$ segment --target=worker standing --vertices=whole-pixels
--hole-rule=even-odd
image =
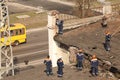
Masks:
[[[91,61],[91,71],[93,76],[97,76],[98,74],[98,67],[99,63],[97,57],[96,59],[96,55],[93,55]]]
[[[60,58],[57,60],[58,72],[57,70],[58,76],[58,77],[62,77],[63,75],[64,62],[63,62],[62,58]]]
[[[57,19],[56,20],[56,24],[58,28],[58,34],[63,34],[63,20]]]
[[[78,70],[82,70],[83,66],[83,64],[84,56],[83,51],[84,50],[80,49],[76,56],[77,60],[77,66]]]
[[[106,32],[105,39],[105,49],[108,51],[110,51],[110,46],[111,36],[110,32]]]
[[[53,74],[52,71],[52,62],[49,55],[48,55],[46,59],[45,58],[44,63],[46,66],[46,71],[45,71],[48,76]]]

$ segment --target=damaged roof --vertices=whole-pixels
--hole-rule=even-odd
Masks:
[[[98,58],[102,59],[103,60],[110,61],[112,63],[112,67],[113,66],[120,70],[120,61],[119,63],[120,59],[120,30],[118,30],[120,26],[120,20],[118,19],[119,17],[117,18],[112,18],[108,20],[108,27],[104,28],[101,25],[101,20],[95,23],[92,23],[88,25],[82,26],[78,27],[80,28],[72,29],[63,33],[63,35],[58,35],[54,37],[55,40],[60,43],[67,45],[68,47],[73,46],[75,46],[79,48],[83,48],[84,51],[91,55],[96,54]],[[109,52],[105,50],[104,46],[105,38],[105,34],[106,30],[111,32],[111,34],[114,34],[111,39],[111,51]]]

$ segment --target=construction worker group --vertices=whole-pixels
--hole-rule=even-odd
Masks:
[[[52,62],[49,55],[48,55],[44,61],[44,63],[46,66],[46,70],[45,71],[47,75],[47,76],[52,75],[53,75],[52,68]],[[63,61],[61,56],[57,61],[57,63],[56,63],[58,67],[58,72],[57,70],[58,77],[62,77],[63,75],[64,62]]]
[[[78,67],[76,67],[78,71],[82,71],[84,63],[85,58],[84,57],[84,51],[81,49],[80,48],[76,54],[77,66]],[[96,55],[93,55],[91,59],[90,65],[91,65],[90,71],[91,69],[91,73],[93,76],[97,76],[98,74],[98,67],[99,63],[97,58]],[[44,64],[46,65],[46,70],[45,71],[47,75],[47,76],[52,75],[53,75],[52,66],[52,62],[49,56],[46,56],[48,57],[44,60]],[[63,73],[64,63],[62,59],[62,57],[58,58],[57,62],[56,62],[58,70],[57,71],[58,77],[63,77]]]
[[[95,54],[93,55],[92,55],[90,63],[91,67],[91,73],[93,76],[97,76],[98,74],[98,67],[99,63],[97,58]],[[81,71],[83,68],[84,63],[83,65],[84,62],[84,53],[83,49],[79,49],[79,50],[76,55],[77,63],[77,69]]]
[[[77,63],[76,67],[77,65],[77,70],[80,71],[83,69],[84,62],[85,58],[84,51],[83,49],[79,49],[77,53],[76,54],[76,59]],[[97,76],[98,74],[98,70],[99,62],[95,54],[93,54],[90,61],[91,68],[89,69],[92,71],[90,71],[92,75],[93,76]],[[46,70],[45,71],[48,76],[53,74],[52,69],[52,62],[49,56],[47,56],[47,57],[44,61],[44,62],[46,66]],[[63,63],[62,57],[58,59],[56,65],[57,63],[58,71],[57,70],[58,77],[62,77],[63,75],[64,61]],[[109,31],[106,31],[105,35],[105,39],[104,46],[106,51],[110,51],[110,47],[111,35]],[[58,27],[58,34],[63,34],[63,21],[58,19],[56,19],[56,24]],[[103,15],[101,26],[102,24],[102,27],[106,28],[108,26],[107,23],[107,18],[104,16]]]

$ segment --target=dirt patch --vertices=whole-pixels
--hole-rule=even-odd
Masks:
[[[9,2],[8,4],[10,16],[10,21],[11,25],[13,23],[22,23],[23,24],[28,28],[42,27],[47,25],[47,12],[43,10],[44,11],[38,14],[35,12],[38,12],[38,8],[36,7],[25,5],[13,2]],[[27,18],[23,18],[19,19],[16,17],[21,15],[27,15],[31,17]]]
[[[10,21],[11,25],[13,23],[21,23],[25,25],[26,25],[27,29],[30,28],[42,27],[47,25],[47,13],[45,12],[38,14],[36,14],[36,11],[31,11],[29,12],[20,13],[12,14],[10,16]],[[19,19],[16,17],[22,15],[27,15],[31,17],[25,18],[21,18]]]

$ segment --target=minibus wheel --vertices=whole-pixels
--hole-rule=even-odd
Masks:
[[[14,44],[15,46],[19,45],[19,41],[15,41]]]

